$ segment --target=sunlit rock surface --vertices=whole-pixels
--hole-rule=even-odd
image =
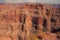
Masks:
[[[57,8],[51,5],[47,4],[41,4],[29,3],[21,4],[23,3],[19,4],[0,4],[0,40],[60,40],[60,8]]]

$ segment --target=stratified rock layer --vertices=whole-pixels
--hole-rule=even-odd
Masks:
[[[59,32],[60,28],[60,9],[58,8],[56,8],[51,5],[41,4],[27,3],[25,4],[0,4],[0,40],[60,40],[60,30]]]

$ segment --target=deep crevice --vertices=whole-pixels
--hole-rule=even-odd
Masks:
[[[22,40],[23,39],[19,36],[18,35],[18,40]]]
[[[26,15],[21,14],[19,21],[22,23],[23,23],[22,25],[22,29],[21,27],[22,31],[24,30],[24,26],[26,18]]]
[[[22,25],[22,31],[24,31],[24,25]]]
[[[32,20],[33,25],[35,29],[38,29],[38,25],[37,27],[39,18],[37,17],[33,17]]]
[[[44,17],[43,22],[43,26],[46,31],[47,21]]]
[[[43,38],[38,36],[39,39],[42,40],[42,39]]]
[[[51,21],[52,23],[56,23],[56,19],[52,18]]]
[[[39,14],[38,11],[33,12],[36,14]]]
[[[51,32],[54,33],[60,32],[60,28],[56,29],[52,28]]]

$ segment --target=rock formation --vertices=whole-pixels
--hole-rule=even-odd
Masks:
[[[60,8],[56,8],[51,5],[47,4],[49,5],[45,4],[39,4],[31,3],[28,3],[24,4],[0,4],[0,40],[60,40]]]

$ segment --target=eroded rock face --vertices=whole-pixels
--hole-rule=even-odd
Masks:
[[[60,37],[59,35],[60,33],[59,29],[60,31],[60,16],[59,12],[60,14],[60,9],[56,8],[51,5],[37,4],[29,3],[27,4],[0,4],[0,40],[56,40],[60,39],[59,37]]]

